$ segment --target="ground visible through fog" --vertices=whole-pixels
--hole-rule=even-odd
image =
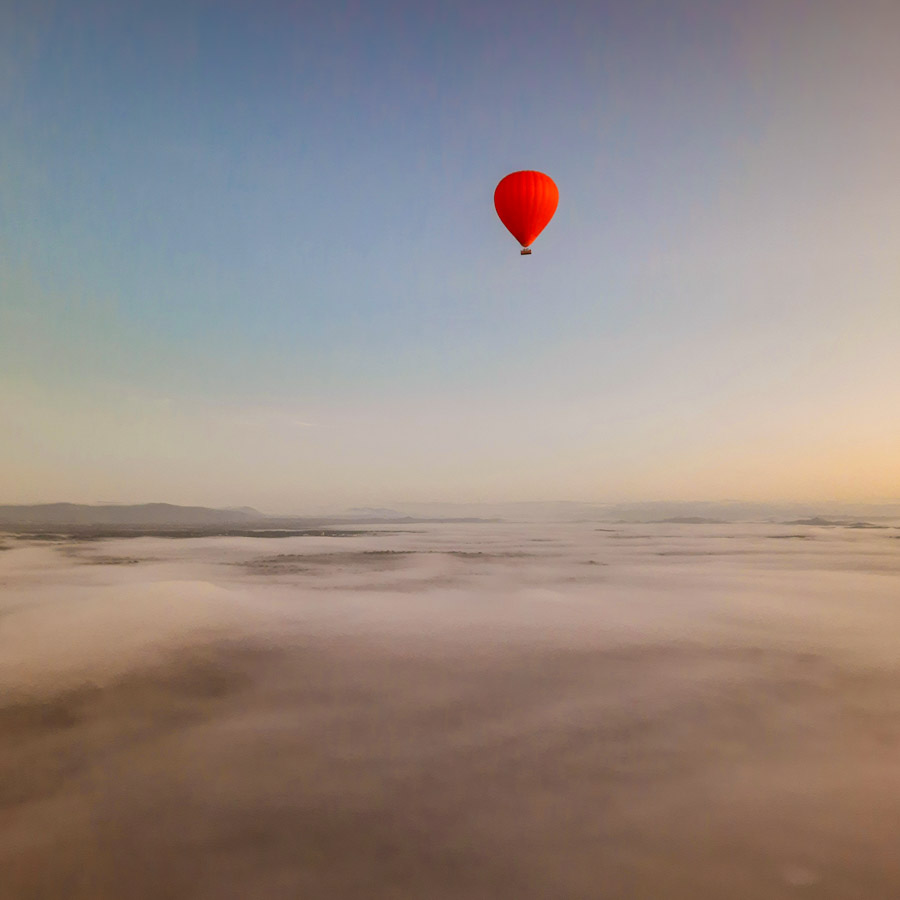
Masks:
[[[328,536],[39,540],[0,535],[0,898],[106,900],[281,898],[469,900],[619,898],[774,900],[797,897],[897,900],[900,889],[900,529],[757,525],[574,525],[428,524]]]

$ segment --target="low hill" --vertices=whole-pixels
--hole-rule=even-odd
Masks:
[[[185,527],[233,525],[245,525],[266,520],[265,516],[257,511],[248,509],[221,509],[181,506],[164,503],[153,503],[134,505],[95,505],[64,503],[34,505],[0,505],[0,527],[18,527],[27,526],[43,528],[54,527],[83,526]]]

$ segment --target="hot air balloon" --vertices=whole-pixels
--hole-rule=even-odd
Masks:
[[[499,182],[494,193],[494,205],[500,220],[522,246],[521,255],[530,255],[532,251],[530,246],[550,221],[557,209],[559,194],[556,184],[548,175],[537,171],[526,170],[510,173]]]

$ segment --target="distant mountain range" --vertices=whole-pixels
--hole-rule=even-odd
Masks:
[[[570,502],[543,502],[529,501],[498,503],[434,503],[396,504],[396,509],[405,515],[434,517],[467,516],[491,517],[514,521],[710,524],[736,522],[763,522],[780,523],[789,520],[810,520],[818,518],[841,522],[867,520],[900,521],[900,502],[880,503],[858,503],[824,502],[819,504],[793,503],[758,503],[739,501],[659,501],[612,503]]]
[[[0,505],[0,530],[26,532],[55,530],[85,533],[99,529],[133,532],[155,530],[182,531],[201,530],[205,533],[232,533],[238,531],[271,531],[281,529],[304,529],[356,524],[403,524],[418,521],[433,521],[431,517],[411,516],[388,508],[359,508],[332,515],[304,516],[267,515],[251,507],[228,508],[224,509],[155,503],[133,505],[53,503],[33,505]],[[473,521],[472,517],[452,517],[441,521]]]
[[[355,507],[348,510],[343,514],[353,518],[370,519],[385,519],[404,518],[405,514],[394,509],[382,507]]]
[[[900,523],[900,503],[880,504],[822,504],[819,508],[797,504],[757,504],[724,502],[604,504],[569,502],[478,504],[431,503],[398,504],[394,507],[356,507],[332,514],[310,515],[268,515],[248,506],[225,509],[157,503],[130,505],[57,503],[33,505],[0,505],[0,529],[23,531],[72,528],[189,529],[263,529],[323,527],[352,524],[395,524],[435,521],[584,522],[695,524],[715,524],[733,522],[765,522],[804,525],[838,525],[846,527],[865,527],[868,521]]]
[[[0,505],[0,526],[32,525],[36,527],[113,525],[153,527],[186,526],[245,525],[266,519],[265,515],[251,508],[225,509],[181,506],[164,503],[154,503],[135,505],[118,505],[114,504],[88,505],[64,503],[34,505]]]

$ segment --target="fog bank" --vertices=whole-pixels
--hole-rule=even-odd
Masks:
[[[388,898],[781,897],[900,897],[900,864],[894,847],[900,819],[900,654],[900,531],[763,525],[554,525],[444,524],[331,536],[70,541],[0,541],[0,898]]]

